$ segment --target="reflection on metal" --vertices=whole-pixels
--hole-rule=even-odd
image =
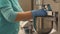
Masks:
[[[37,31],[37,34],[49,34],[53,28],[53,23],[55,23],[57,32],[58,31],[58,12],[54,12],[53,16],[50,17],[49,16],[46,16],[46,17],[41,17],[42,18],[38,17],[38,18],[36,18],[36,31]],[[45,19],[46,21],[51,21],[51,22],[46,22],[46,23],[44,23],[44,18],[48,18],[48,19]],[[39,18],[40,18],[40,19]],[[43,19],[42,19],[43,18]]]

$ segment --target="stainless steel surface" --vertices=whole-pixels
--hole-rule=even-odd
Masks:
[[[57,12],[60,13],[59,11],[60,11],[59,6],[60,6],[60,4],[55,2],[53,0],[44,0],[44,3],[42,3],[41,1],[43,1],[43,0],[39,0],[40,1],[40,3],[38,2],[39,5],[37,5],[35,4],[35,6],[38,6],[38,8],[35,7],[34,9],[41,9],[41,4],[44,4],[45,5],[46,4],[47,5],[47,4],[50,4],[52,8],[52,10],[53,12]],[[50,18],[44,18],[44,23],[45,25],[44,25],[44,28],[46,28],[44,31],[47,29],[47,30],[51,29],[52,30],[54,28],[54,29],[59,30],[58,26],[59,27],[58,21],[57,23],[55,23],[56,20],[54,20],[55,18],[54,16],[53,19],[51,18],[51,21],[50,21]],[[39,25],[36,26],[37,27],[37,30],[41,31],[41,25],[43,25],[41,23],[38,23],[38,22],[41,22],[41,21],[39,21],[40,20],[40,18],[37,18],[37,20],[36,21],[37,23],[40,24],[40,26]],[[51,26],[52,24],[51,24],[52,22],[51,22],[53,20],[53,26]],[[60,1],[60,0],[57,0],[57,1]],[[39,26],[38,28],[37,26]],[[47,29],[48,27],[49,29]],[[58,15],[59,16],[59,14]],[[59,18],[59,17],[58,17]],[[59,19],[58,19],[59,20]],[[58,25],[57,24],[58,24]],[[53,27],[53,28],[52,27]],[[40,28],[40,29],[39,29]],[[51,28],[52,28],[52,29]],[[55,34],[56,34],[56,33]]]

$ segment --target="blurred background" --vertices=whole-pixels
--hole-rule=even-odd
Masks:
[[[19,2],[21,6],[24,11],[28,11],[31,10],[31,2],[32,4],[31,0],[19,0]]]

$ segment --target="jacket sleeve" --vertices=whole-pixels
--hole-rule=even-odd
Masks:
[[[16,18],[17,14],[13,9],[9,0],[1,0],[0,3],[0,11],[4,18],[8,21],[12,23],[14,23]]]

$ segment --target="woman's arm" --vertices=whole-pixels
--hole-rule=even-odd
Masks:
[[[26,11],[28,12],[19,12],[18,11],[17,16],[15,21],[27,20],[31,19],[32,18],[32,14],[31,11]]]
[[[19,12],[18,11],[17,16],[15,21],[27,20],[28,20],[36,16],[41,16],[39,17],[44,16],[48,15],[47,14],[47,12],[43,9],[38,9],[40,10],[36,10],[25,12]]]

